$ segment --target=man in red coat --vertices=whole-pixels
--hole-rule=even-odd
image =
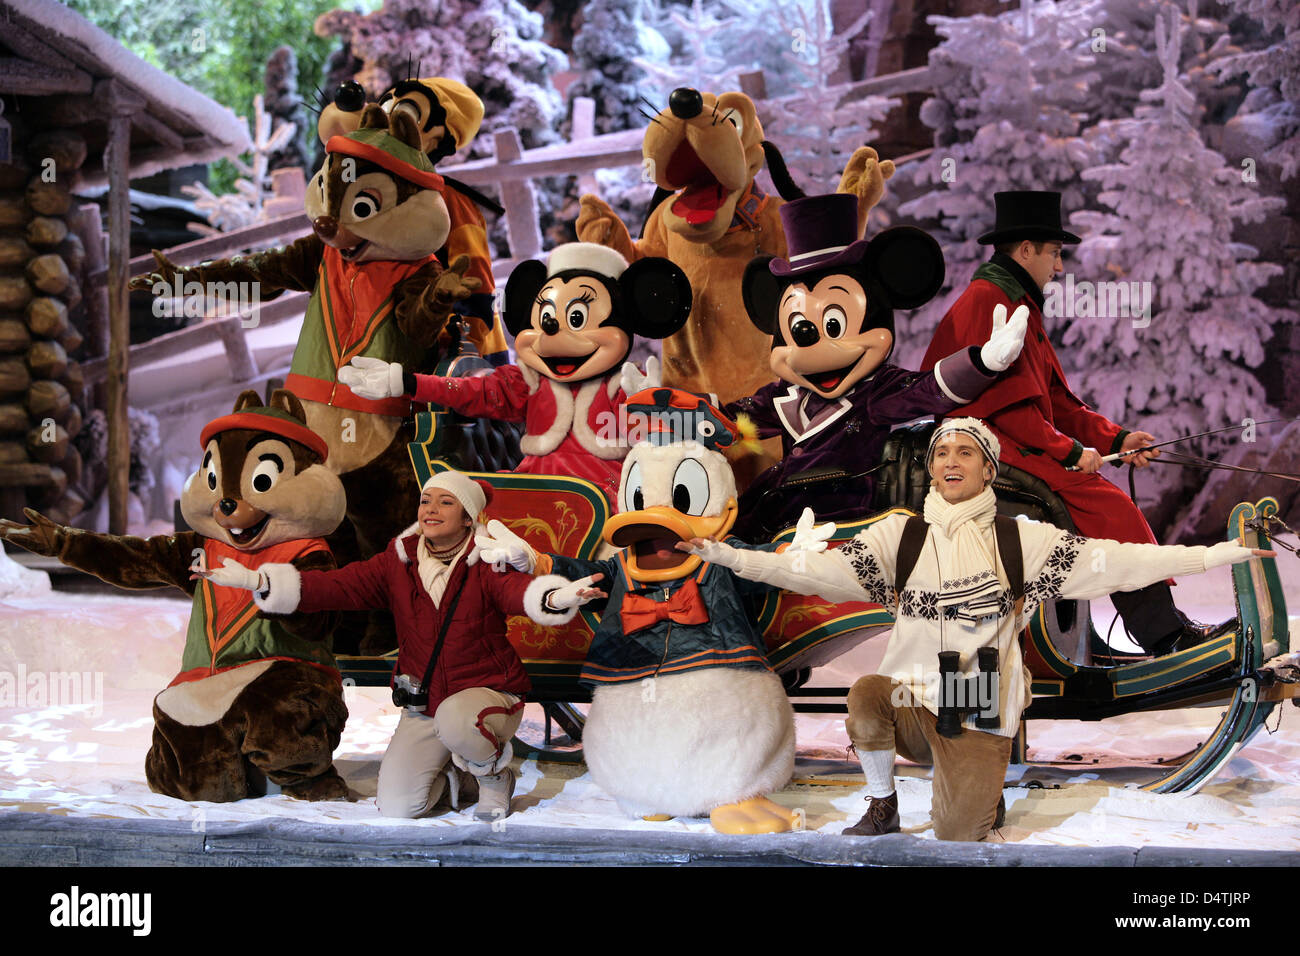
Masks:
[[[1133,500],[1099,473],[1102,456],[1127,451],[1135,467],[1145,467],[1159,451],[1138,451],[1155,441],[1151,433],[1125,430],[1091,409],[1073,394],[1042,323],[1043,288],[1062,268],[1062,243],[1078,244],[1080,238],[1060,228],[1060,193],[1045,191],[1013,191],[995,193],[996,223],[993,230],[978,238],[981,244],[994,246],[994,256],[976,270],[973,280],[940,322],[921,366],[929,371],[940,359],[963,347],[982,344],[990,333],[994,305],[1002,304],[1010,311],[1023,304],[1031,313],[1021,357],[976,399],[961,409],[961,414],[985,420],[1001,443],[1001,460],[1043,480],[1062,498],[1082,536],[1136,543],[1156,543],[1153,533]],[[1111,597],[1131,636],[1149,653],[1162,654],[1201,642],[1211,630],[1192,623],[1174,607],[1169,584],[1164,582],[1134,591],[1116,593]]]

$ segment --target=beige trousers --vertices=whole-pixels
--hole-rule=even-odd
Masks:
[[[883,675],[868,675],[856,681],[847,698],[846,731],[858,752],[893,750],[912,762],[933,766],[932,821],[939,840],[980,841],[991,831],[1002,790],[1011,751],[1012,738],[966,728],[957,736],[949,739],[936,732],[937,717],[918,703],[898,681]],[[894,705],[895,692],[902,706]]]
[[[432,718],[405,708],[380,766],[377,795],[378,812],[387,817],[418,818],[432,814],[447,785],[447,772],[456,772],[447,766],[453,753],[473,764],[487,764],[500,754],[505,744],[514,734],[522,720],[523,702],[517,696],[485,688],[470,688],[452,695],[440,704]]]

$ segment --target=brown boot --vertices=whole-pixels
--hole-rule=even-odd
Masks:
[[[843,835],[864,836],[874,836],[900,831],[900,819],[898,811],[898,801],[896,792],[884,798],[872,797],[868,809],[858,823],[842,831]]]

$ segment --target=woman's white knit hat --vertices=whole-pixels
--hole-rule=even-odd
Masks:
[[[980,448],[987,460],[997,469],[1000,456],[1000,442],[980,419],[968,417],[944,419],[936,429],[930,441],[926,458],[927,470],[932,461],[936,446],[944,437],[956,433],[964,434],[973,439]]]
[[[438,489],[448,491],[458,499],[469,516],[476,521],[485,508],[491,497],[491,489],[486,483],[473,479],[458,471],[448,470],[433,474],[423,485],[422,492],[432,489]]]

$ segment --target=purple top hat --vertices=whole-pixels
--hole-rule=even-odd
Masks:
[[[829,267],[849,266],[861,262],[869,242],[858,238],[858,201],[855,195],[838,193],[803,198],[786,203],[780,209],[788,249],[787,258],[772,260],[769,266],[772,275],[780,277],[794,276]]]

